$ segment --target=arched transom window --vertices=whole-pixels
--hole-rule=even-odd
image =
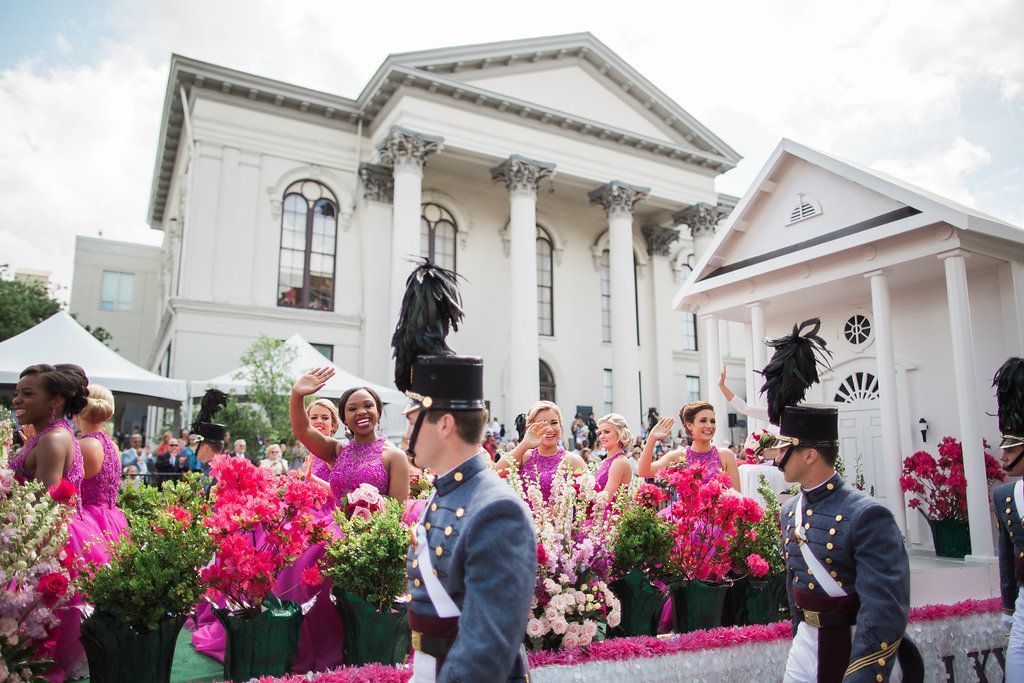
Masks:
[[[556,386],[553,372],[546,362],[539,360],[539,399],[554,402],[556,401]]]
[[[334,194],[326,186],[311,180],[302,180],[294,183],[285,190],[283,201],[277,303],[280,306],[333,311],[338,203]]]
[[[456,245],[457,225],[452,213],[437,203],[424,203],[421,208],[421,255],[429,259],[436,265],[456,271]]]

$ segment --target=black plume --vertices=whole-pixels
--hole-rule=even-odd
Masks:
[[[216,389],[208,389],[201,400],[200,409],[198,414],[193,422],[192,431],[198,431],[200,423],[207,423],[212,422],[215,415],[222,407],[226,406],[229,400],[228,395],[221,391]]]
[[[818,334],[821,324],[820,319],[814,318],[793,326],[792,335],[773,340],[766,340],[766,345],[775,349],[772,358],[760,373],[765,379],[760,391],[767,395],[768,410],[770,423],[778,425],[784,408],[788,405],[796,405],[803,399],[808,388],[819,381],[818,366],[828,368],[828,359],[832,354],[827,350],[825,342]]]
[[[1024,359],[1017,357],[1011,357],[998,369],[993,378],[992,386],[996,388],[996,396],[998,408],[998,426],[1001,434],[1020,437],[1024,436]]]
[[[518,441],[521,442],[525,436],[526,432],[526,414],[521,413],[516,416],[514,424],[516,430],[518,434]]]
[[[407,391],[411,380],[411,368],[417,357],[426,355],[449,356],[455,354],[447,345],[445,339],[451,328],[457,331],[464,314],[458,284],[458,275],[452,271],[434,265],[424,257],[407,279],[405,292],[397,325],[391,342],[395,361],[395,385],[401,391]]]

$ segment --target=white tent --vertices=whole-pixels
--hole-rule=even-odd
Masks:
[[[0,343],[0,388],[9,389],[16,385],[21,371],[29,365],[44,363],[48,364],[71,363],[82,366],[90,381],[104,386],[120,396],[135,396],[153,399],[151,403],[168,407],[177,407],[187,399],[188,392],[186,382],[157,375],[133,364],[95,338],[65,311],[60,311],[32,328]]]
[[[295,356],[290,365],[288,372],[291,377],[296,379],[313,368],[329,366],[335,369],[334,376],[317,395],[337,399],[348,389],[358,386],[364,386],[374,389],[385,404],[403,404],[407,400],[401,392],[366,380],[350,373],[330,361],[297,333],[284,342],[285,346],[295,350]],[[216,388],[231,394],[245,394],[249,386],[248,370],[245,365],[208,380],[192,382],[192,393],[197,396],[209,388]]]

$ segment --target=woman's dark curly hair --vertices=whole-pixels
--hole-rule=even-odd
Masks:
[[[22,378],[31,375],[39,375],[44,389],[49,394],[54,397],[59,396],[64,399],[63,417],[71,417],[77,414],[86,407],[88,400],[88,387],[89,381],[84,370],[80,366],[73,364],[37,364],[25,368],[18,377]]]

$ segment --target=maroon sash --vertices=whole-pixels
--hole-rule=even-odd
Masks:
[[[436,666],[436,675],[440,676],[440,670],[453,643],[458,634],[459,617],[444,618],[419,614],[409,610],[408,615],[409,626],[412,633],[412,646],[418,652],[422,652],[435,658]]]
[[[800,612],[799,618],[818,629],[817,661],[818,683],[841,683],[850,661],[852,647],[851,634],[851,626],[855,624],[860,605],[859,599],[855,595],[836,598],[825,595],[809,593],[794,588],[794,598]]]

